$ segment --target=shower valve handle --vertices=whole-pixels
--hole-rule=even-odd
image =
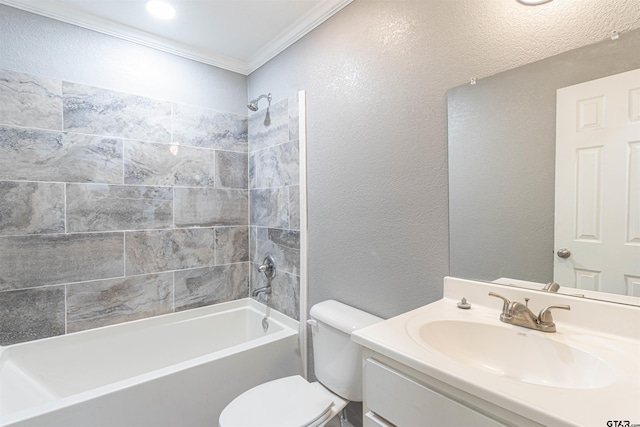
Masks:
[[[272,279],[276,274],[276,267],[273,258],[269,255],[264,258],[264,259],[262,263],[258,268],[258,270],[262,273],[264,273],[267,279]]]

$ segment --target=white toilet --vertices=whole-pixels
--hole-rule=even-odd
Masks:
[[[319,382],[308,383],[302,376],[286,377],[259,385],[243,393],[228,404],[222,412],[219,419],[219,427],[322,427],[342,411],[349,401],[362,401],[362,371],[361,350],[359,345],[351,341],[351,333],[355,330],[378,322],[383,319],[333,300],[327,300],[313,306],[310,312],[315,370],[315,374]]]

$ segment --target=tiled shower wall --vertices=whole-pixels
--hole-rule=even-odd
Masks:
[[[272,105],[251,115],[249,119],[249,177],[251,252],[251,289],[267,286],[267,280],[264,275],[258,272],[257,267],[268,254],[274,258],[277,270],[276,276],[271,280],[272,292],[269,296],[260,296],[259,300],[295,319],[299,319],[300,293],[300,218],[299,153],[299,106],[298,97],[294,96]]]
[[[74,83],[0,70],[0,346],[246,297],[249,289],[249,269],[247,119],[236,115],[126,94]],[[256,213],[257,235],[263,238],[256,253],[268,242],[285,249],[287,240],[268,240],[272,233],[286,235],[279,212],[273,222]],[[279,150],[269,134],[254,132],[261,149]],[[252,181],[257,205],[267,190],[257,174]],[[286,225],[295,224],[295,212],[287,210]],[[287,203],[296,193],[285,186]],[[285,267],[295,277],[294,267]]]

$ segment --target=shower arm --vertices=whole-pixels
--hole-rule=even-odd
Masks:
[[[259,97],[255,99],[250,101],[247,105],[248,108],[252,111],[258,111],[258,104],[261,99],[265,98],[268,100],[269,106],[270,106],[272,98],[271,93],[267,93],[269,94],[263,94],[259,96]]]
[[[261,95],[252,102],[257,104],[261,99],[266,98],[270,104],[272,97],[270,93],[266,95],[264,94]]]

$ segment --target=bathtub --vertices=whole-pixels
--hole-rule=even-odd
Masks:
[[[260,383],[301,372],[297,322],[273,310],[268,311],[269,329],[265,333],[261,322],[268,309],[254,300],[246,299],[167,315],[0,348],[0,426],[31,427],[41,426],[88,427],[217,426],[220,412],[234,398],[242,392]]]

